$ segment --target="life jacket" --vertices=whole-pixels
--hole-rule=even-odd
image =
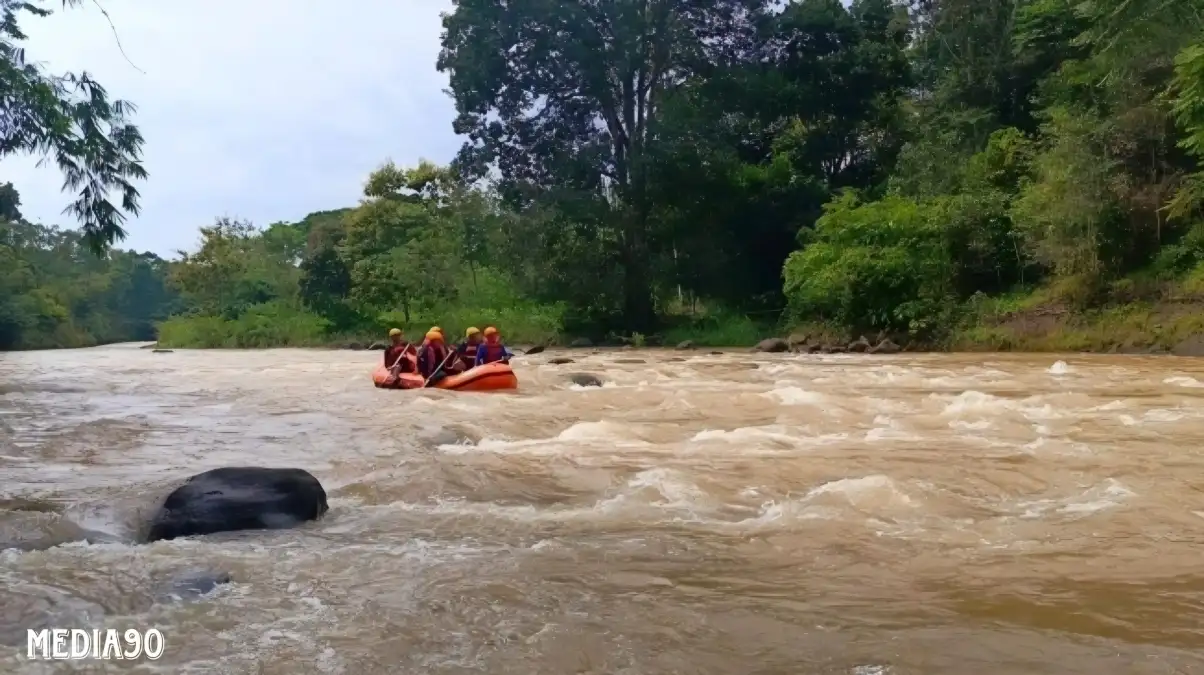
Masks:
[[[477,353],[481,345],[477,344],[473,344],[466,341],[458,347],[459,355],[466,368],[470,368],[474,366]]]
[[[499,342],[492,344],[487,342],[480,345],[480,349],[484,350],[485,355],[483,359],[483,363],[492,363],[502,360],[505,356],[505,351],[503,345]]]
[[[423,349],[419,361],[421,370],[423,375],[428,377],[434,373],[447,359],[448,353],[446,346],[438,343],[427,343]]]
[[[414,349],[413,345],[407,341],[397,345],[389,345],[384,354],[384,363],[385,367],[390,368],[396,364],[400,364],[400,372],[413,372],[415,369],[412,353]]]

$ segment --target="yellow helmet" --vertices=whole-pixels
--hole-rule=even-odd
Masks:
[[[440,334],[441,336],[443,333],[443,329],[437,326],[434,326],[430,328],[428,332],[435,332]]]
[[[496,335],[498,331],[495,327],[490,326],[485,329],[484,334],[485,336]]]
[[[427,332],[425,336],[426,340],[434,342],[437,341],[442,341],[443,337],[442,333],[435,330],[430,330],[432,331]]]
[[[397,336],[402,335],[402,331],[400,329],[396,328],[391,328],[388,333],[389,337]]]
[[[481,332],[475,327],[471,327],[466,330],[466,337],[470,337]]]

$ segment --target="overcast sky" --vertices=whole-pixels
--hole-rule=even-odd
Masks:
[[[451,8],[445,0],[98,0],[111,17],[130,63],[123,57],[109,25],[93,3],[43,19],[24,17],[27,59],[43,62],[52,72],[88,70],[115,97],[131,100],[139,107],[135,120],[146,138],[144,162],[151,177],[141,185],[143,215],[127,222],[128,239],[120,246],[167,255],[180,248],[193,249],[198,239],[197,228],[222,215],[245,218],[261,226],[280,220],[296,220],[313,211],[354,205],[368,172],[388,158],[406,165],[423,158],[448,162],[461,144],[450,128],[455,108],[446,94],[447,76],[435,71],[441,28],[439,13]],[[73,197],[60,192],[61,176],[53,167],[36,168],[36,159],[22,156],[0,162],[3,180],[11,180],[22,196],[22,212],[30,220],[73,227],[77,224],[61,212]]]

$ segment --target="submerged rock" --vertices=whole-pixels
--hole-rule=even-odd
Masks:
[[[685,340],[677,345],[676,348],[678,350],[690,350],[695,348],[695,343],[690,340]]]
[[[569,379],[573,384],[584,387],[601,387],[603,383],[601,379],[594,375],[583,373],[576,373],[569,375]]]
[[[318,480],[307,471],[291,468],[229,467],[208,471],[194,476],[168,496],[153,519],[147,541],[151,542],[181,537],[243,530],[284,529],[319,518],[328,511],[326,492]]]
[[[574,348],[588,348],[593,346],[593,343],[590,339],[582,337],[583,338],[577,338],[570,342],[569,347]]]
[[[82,527],[61,513],[46,511],[24,510],[0,511],[0,551],[11,549],[22,551],[41,551],[65,544],[80,542],[92,544],[99,543],[115,543],[121,541],[120,537]]]
[[[545,351],[546,347],[542,345],[537,345],[527,349],[524,353],[527,355],[533,355],[541,353]]]
[[[873,354],[898,354],[902,349],[899,345],[895,343],[888,338],[882,340],[879,344],[873,347],[869,352]]]
[[[779,353],[789,351],[790,347],[786,340],[779,338],[771,338],[760,341],[753,349],[758,352]]]
[[[1194,336],[1180,342],[1171,349],[1171,353],[1176,356],[1182,356],[1195,357],[1204,356],[1204,336]],[[1154,354],[1154,349],[1149,351]]]
[[[864,353],[870,350],[871,346],[868,340],[863,335],[856,340],[850,343],[847,347],[847,351],[853,353]]]
[[[192,570],[180,574],[172,578],[160,593],[160,599],[174,598],[184,600],[194,599],[212,592],[219,586],[231,582],[231,577],[229,573],[221,571],[197,570]]]
[[[557,357],[549,360],[548,363],[552,365],[560,365],[574,363],[574,359],[569,358],[565,357]]]
[[[153,350],[152,348],[152,353],[173,353],[173,350],[169,349],[154,348]]]

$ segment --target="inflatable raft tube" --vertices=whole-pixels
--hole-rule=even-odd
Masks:
[[[481,392],[492,391],[513,390],[518,388],[518,380],[511,366],[505,363],[496,362],[479,366],[464,372],[446,377],[432,385],[432,388],[457,391]],[[386,384],[389,374],[387,368],[382,365],[373,370],[372,378],[375,386],[383,388],[407,389],[422,388],[425,378],[413,373],[401,373],[394,383]]]

